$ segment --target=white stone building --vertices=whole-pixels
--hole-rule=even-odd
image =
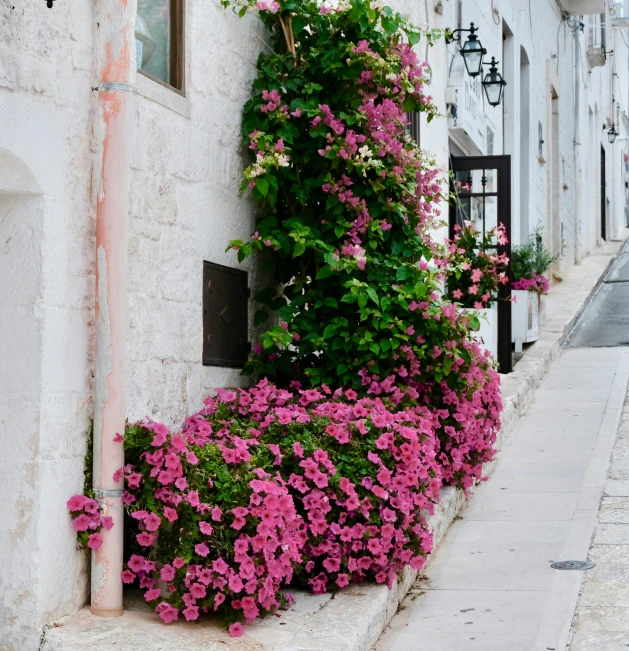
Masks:
[[[96,313],[97,215],[102,201],[103,117],[99,99],[107,55],[103,33],[116,30],[104,18],[103,0],[54,0],[49,10],[45,0],[1,0],[0,11],[0,450],[0,651],[37,650],[44,625],[83,606],[88,598],[87,554],[78,551],[64,502],[83,487],[87,438],[93,418],[98,422],[99,317]],[[242,163],[239,134],[241,107],[249,94],[258,52],[267,46],[265,35],[254,15],[241,20],[214,0],[120,0],[131,22],[140,15],[134,31],[143,45],[129,56],[145,58],[143,72],[130,71],[126,92],[130,111],[124,132],[126,157],[119,159],[126,185],[128,261],[123,291],[125,306],[123,415],[132,420],[148,416],[174,425],[200,406],[203,398],[213,387],[241,383],[238,369],[203,365],[202,261],[237,267],[234,252],[224,253],[228,240],[250,234],[255,211],[239,190]],[[433,68],[432,93],[444,116],[421,128],[421,143],[447,169],[449,155],[509,154],[512,158],[512,241],[521,242],[538,223],[544,225],[550,248],[563,251],[558,273],[581,259],[625,226],[629,93],[628,7],[608,0],[396,0],[395,7],[432,27],[477,26],[485,49],[497,58],[507,84],[504,100],[497,108],[487,106],[481,86],[466,75],[456,44],[417,47]],[[602,126],[613,123],[620,136],[611,145]],[[250,266],[249,286],[255,286],[255,268]]]

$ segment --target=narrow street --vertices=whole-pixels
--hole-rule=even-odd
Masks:
[[[609,273],[535,395],[533,401],[499,455],[491,480],[480,486],[441,544],[424,575],[420,578],[376,646],[376,651],[565,651],[604,651],[629,647],[629,601],[626,581],[629,575],[629,524],[629,489],[625,425],[629,426],[628,406],[623,410],[629,375],[629,256],[626,249]],[[563,571],[551,568],[553,561],[594,560],[595,568],[585,571]],[[610,459],[620,421],[621,429],[611,468]],[[583,603],[576,605],[584,587]],[[602,528],[597,530],[600,507]]]

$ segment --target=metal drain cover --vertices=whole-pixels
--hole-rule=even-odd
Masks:
[[[594,563],[588,560],[584,561],[574,560],[569,560],[567,561],[563,561],[555,562],[551,564],[551,568],[559,570],[586,570],[590,569],[594,567]]]

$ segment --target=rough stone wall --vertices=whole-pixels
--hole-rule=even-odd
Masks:
[[[174,426],[202,405],[202,400],[214,387],[239,385],[244,381],[238,370],[201,366],[202,336],[202,260],[239,268],[235,252],[224,253],[230,239],[248,237],[253,230],[252,204],[239,191],[244,166],[240,144],[241,111],[255,75],[255,61],[265,38],[259,22],[252,16],[241,19],[217,3],[196,0],[187,4],[186,37],[189,51],[185,101],[176,111],[155,101],[161,89],[155,82],[139,78],[144,94],[135,94],[135,131],[133,152],[129,234],[129,321],[127,401],[129,418],[153,417]],[[248,263],[250,287],[256,287],[256,270]]]
[[[90,326],[93,315],[93,207],[90,197],[91,154],[89,137],[91,103],[91,3],[62,4],[49,12],[43,2],[16,0],[0,4],[0,249],[1,296],[0,393],[0,486],[0,648],[4,651],[30,651],[38,648],[43,623],[72,611],[83,603],[86,584],[84,554],[77,553],[65,506],[68,496],[82,489],[85,440],[90,418]]]

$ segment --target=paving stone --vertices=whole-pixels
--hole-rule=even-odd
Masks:
[[[621,497],[605,497],[602,499],[599,517],[599,521],[602,523],[625,523],[629,524],[629,498]]]
[[[595,535],[594,544],[597,545],[629,545],[629,524],[605,524],[607,523],[598,525]]]
[[[576,628],[576,632],[594,632],[598,631],[617,632],[629,632],[629,608],[609,607],[604,608],[580,608]]]
[[[629,643],[629,633],[617,632],[597,632],[587,633],[583,632],[576,635],[570,647],[571,651],[618,651],[625,648]]]

